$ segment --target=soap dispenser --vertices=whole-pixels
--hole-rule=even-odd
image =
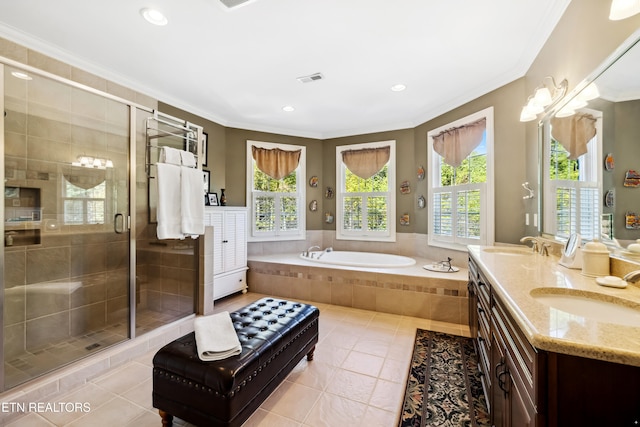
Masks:
[[[610,265],[609,252],[606,246],[601,242],[595,239],[594,240],[585,244],[582,251],[583,257],[582,274],[586,276],[597,277],[608,276],[610,273]]]

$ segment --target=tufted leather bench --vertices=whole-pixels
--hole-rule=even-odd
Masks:
[[[172,426],[173,415],[198,426],[240,426],[260,405],[292,370],[305,355],[311,361],[318,338],[319,309],[311,305],[274,298],[264,298],[230,314],[242,347],[242,354],[218,361],[202,362],[196,352],[195,333],[190,333],[166,345],[155,354],[153,361],[153,406],[159,410],[163,426]]]

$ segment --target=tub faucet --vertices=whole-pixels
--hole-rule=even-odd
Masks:
[[[328,252],[332,252],[333,250],[333,248],[331,247],[329,247],[327,248],[319,254],[318,255],[316,259],[320,259],[321,256]]]
[[[533,242],[532,243],[532,250],[533,252],[537,252],[538,250],[538,245],[539,243],[537,238],[535,237],[530,236],[526,236],[520,239],[521,244],[522,243],[525,243],[529,241]]]
[[[314,249],[322,249],[318,246],[312,246],[308,248],[306,252],[303,253],[303,256],[308,257],[312,257],[311,251]]]
[[[640,279],[640,270],[636,270],[626,274],[623,278],[624,281],[634,283],[638,282]]]

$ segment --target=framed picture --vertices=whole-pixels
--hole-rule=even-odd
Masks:
[[[213,192],[209,192],[207,195],[206,205],[209,206],[217,206],[219,205],[217,193]]]
[[[210,171],[204,170],[203,171],[204,181],[203,186],[204,184],[204,192],[205,194],[209,193],[210,187]]]
[[[205,132],[203,132],[203,138],[202,151],[201,156],[202,154],[202,166],[207,166],[207,162],[208,144],[208,134]]]

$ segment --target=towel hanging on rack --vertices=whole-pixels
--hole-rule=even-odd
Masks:
[[[160,161],[156,164],[157,170],[158,203],[157,212],[157,239],[183,239],[187,237],[196,238],[204,233],[204,220],[203,171],[194,167],[196,163],[192,153],[167,147],[162,147]],[[177,155],[178,165],[163,163],[162,160],[175,161]],[[194,166],[180,166],[183,158],[187,164]]]

